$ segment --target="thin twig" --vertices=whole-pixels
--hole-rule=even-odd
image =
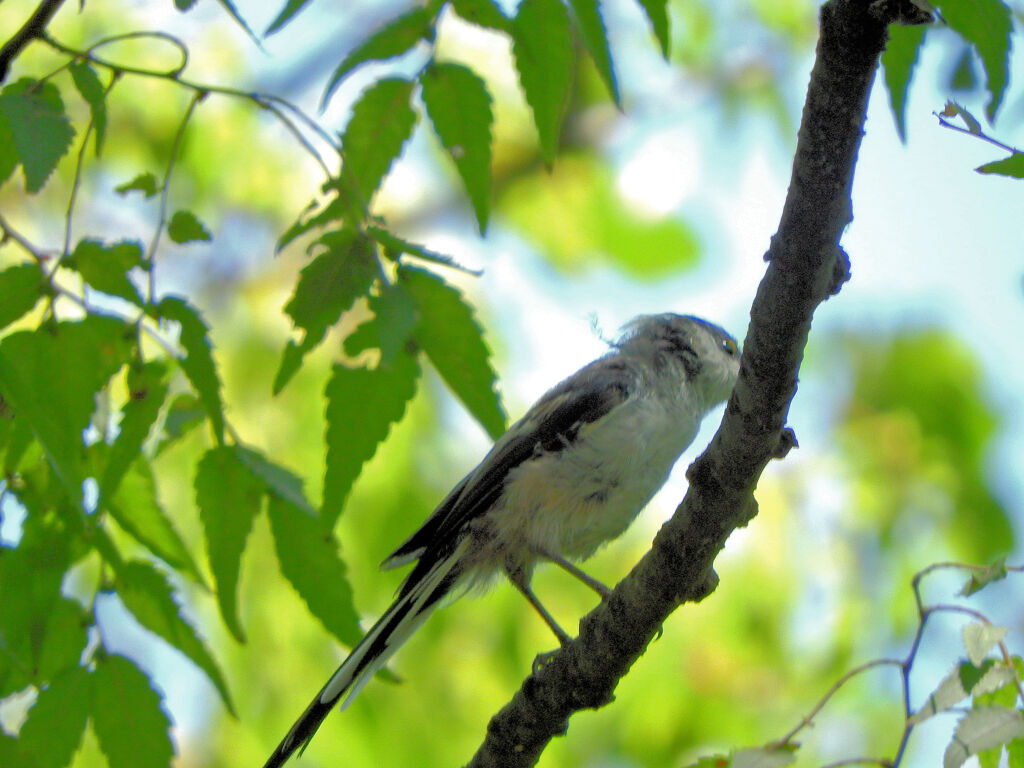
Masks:
[[[62,258],[67,256],[70,250],[71,233],[74,208],[80,184],[85,155],[90,136],[94,129],[94,118],[90,110],[90,118],[83,134],[81,145],[76,161],[74,173],[65,220],[65,232]],[[104,91],[103,97],[104,101],[118,80],[116,73]],[[99,141],[99,135],[96,140]]]
[[[894,666],[903,668],[904,661],[899,659],[882,658],[869,661],[850,670],[837,680],[806,716],[789,732],[776,743],[780,746],[788,743],[802,730],[811,724],[813,720],[840,688],[852,678],[866,671],[879,666]]]
[[[197,93],[221,95],[250,101],[258,107],[269,112],[282,122],[293,135],[299,138],[301,133],[276,105],[283,107],[294,114],[336,153],[340,151],[338,145],[327,132],[297,106],[281,97],[229,87],[199,83],[180,76],[187,62],[187,50],[177,38],[162,32],[141,32],[105,38],[84,51],[70,47],[45,34],[39,38],[56,50],[90,62],[115,72],[170,81]],[[97,47],[130,37],[154,36],[173,43],[182,50],[183,60],[179,66],[168,71],[153,70],[112,62],[97,55],[93,52]],[[300,144],[316,161],[328,179],[333,177],[328,165],[305,137],[301,137]]]
[[[198,91],[192,98],[175,135],[170,151],[167,168],[162,184],[157,225],[147,253],[145,262],[148,275],[148,292],[147,301],[152,302],[155,296],[155,255],[167,218],[167,207],[170,179],[179,154],[183,136],[197,104],[205,98],[205,92]]]
[[[0,83],[5,80],[11,63],[21,51],[31,40],[44,37],[45,29],[53,16],[65,0],[43,0],[32,15],[18,31],[0,50]]]
[[[957,125],[947,120],[941,114],[936,114],[940,124],[944,127],[954,131],[979,138],[1011,154],[1020,154],[1021,151],[994,138],[980,131],[973,131],[968,128]]]

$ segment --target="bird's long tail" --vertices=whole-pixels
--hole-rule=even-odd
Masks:
[[[265,763],[263,768],[280,768],[296,750],[305,748],[326,716],[342,697],[346,697],[341,708],[347,707],[362,688],[386,662],[390,657],[419,627],[458,580],[458,552],[453,556],[442,559],[411,587],[407,584],[399,597],[367,633],[309,705]]]

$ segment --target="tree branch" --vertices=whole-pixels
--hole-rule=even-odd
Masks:
[[[32,15],[19,30],[0,50],[0,83],[5,80],[11,63],[24,47],[32,40],[41,36],[52,17],[65,0],[43,0]]]
[[[907,17],[901,0],[829,0],[821,10],[821,33],[800,128],[789,191],[778,230],[765,257],[769,265],[753,303],[740,374],[721,425],[708,449],[689,469],[690,488],[673,517],[660,530],[651,549],[607,599],[582,620],[579,636],[528,678],[509,703],[491,719],[484,741],[470,766],[533,766],[552,737],[566,733],[569,717],[579,709],[600,707],[611,701],[615,687],[673,611],[686,601],[697,601],[710,594],[717,582],[712,563],[733,530],[746,524],[757,514],[753,491],[768,460],[785,454],[793,438],[785,426],[814,310],[849,278],[849,261],[839,245],[840,236],[853,217],[850,194],[871,84],[886,40],[888,22]]]

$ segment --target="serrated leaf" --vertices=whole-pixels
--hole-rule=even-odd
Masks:
[[[351,368],[337,363],[326,387],[326,426],[325,439],[327,451],[321,516],[327,530],[333,529],[354,481],[358,476],[365,462],[372,457],[394,423],[401,419],[408,402],[414,396],[420,371],[415,357],[403,354],[397,356],[390,366],[379,366],[375,369]]]
[[[974,170],[984,174],[995,174],[1002,175],[1014,178],[1024,178],[1024,153],[1015,151],[1008,157],[995,161],[984,164]]]
[[[325,534],[322,522],[283,498],[272,494],[268,502],[268,511],[277,554],[282,572],[307,604],[311,613],[321,621],[326,629],[346,645],[354,646],[362,637],[345,566],[338,554],[338,543],[332,534]]]
[[[345,204],[339,197],[333,197],[322,208],[314,201],[302,212],[296,220],[280,237],[275,247],[275,253],[278,253],[297,238],[316,227],[323,226],[333,221],[343,219],[345,214]]]
[[[316,512],[306,498],[301,478],[283,467],[267,460],[263,455],[252,449],[239,446],[237,450],[237,456],[241,463],[247,467],[257,479],[264,483],[268,492],[275,496],[280,498],[308,515],[312,515]]]
[[[119,568],[116,574],[116,591],[124,606],[138,621],[141,625],[180,651],[201,669],[217,690],[228,711],[234,716],[235,712],[226,683],[215,660],[192,626],[180,615],[179,608],[172,595],[171,588],[164,575],[148,564],[140,561],[130,561]]]
[[[574,10],[587,48],[596,66],[599,73],[616,105],[622,107],[617,82],[612,63],[607,35],[599,8],[599,0],[569,0]]]
[[[196,427],[204,420],[206,413],[199,400],[196,396],[190,393],[184,393],[176,396],[168,407],[163,426],[164,437],[155,452],[158,455],[170,445]]]
[[[990,96],[986,109],[987,117],[992,121],[1002,101],[1009,78],[1009,54],[1011,46],[1012,16],[1010,9],[1000,0],[973,0],[969,3],[948,1],[936,3],[947,24],[973,45],[980,57],[986,73],[986,86]]]
[[[145,172],[138,175],[130,181],[115,187],[115,192],[121,195],[125,195],[129,192],[134,191],[141,191],[146,198],[153,197],[157,192],[158,188],[156,176],[149,172]]]
[[[0,111],[0,186],[13,174],[20,161],[14,142],[12,131],[6,117],[2,111]]]
[[[75,132],[65,113],[58,88],[51,81],[42,82],[29,78],[23,78],[5,87],[0,94],[0,116],[6,123],[10,131],[13,144],[23,169],[26,191],[30,193],[38,192],[69,148]]]
[[[511,33],[511,20],[507,17],[493,0],[451,0],[451,8],[463,19],[483,27],[506,33]]]
[[[92,239],[83,239],[76,246],[74,250],[65,260],[64,265],[78,271],[89,285],[99,291],[122,298],[141,307],[144,303],[137,289],[128,276],[130,269],[143,266],[143,250],[140,243],[123,241],[108,246]]]
[[[58,674],[77,666],[88,641],[86,627],[89,623],[89,618],[84,614],[82,606],[73,600],[61,596],[52,607],[46,616],[46,624],[41,638],[34,638],[39,644],[35,678],[37,682],[53,680]]]
[[[89,106],[95,138],[95,151],[97,158],[101,153],[106,133],[107,115],[105,97],[105,90],[98,76],[89,64],[84,61],[74,61],[68,66],[76,89]]]
[[[1017,738],[1024,737],[1024,714],[1017,710],[997,707],[983,707],[973,709],[962,718],[956,728],[953,739],[945,751],[943,763],[944,768],[959,768],[971,756],[981,751],[1006,744]]]
[[[264,32],[264,36],[268,36],[282,28],[288,23],[306,6],[309,0],[287,0],[285,5]]]
[[[64,322],[32,331],[16,332],[0,340],[0,393],[13,409],[17,418],[27,422],[71,499],[80,502],[84,475],[82,458],[83,446],[82,433],[89,424],[94,405],[94,396],[106,382],[127,360],[133,330],[119,319],[93,314],[79,322]]]
[[[172,216],[168,225],[168,235],[173,242],[180,244],[198,241],[209,241],[213,238],[209,232],[193,213],[187,210],[177,210]]]
[[[9,267],[0,272],[0,329],[15,321],[33,309],[42,295],[42,289],[47,283],[37,264],[31,263],[24,263]]]
[[[272,392],[275,396],[280,393],[301,367],[304,356],[318,344],[321,339],[314,339],[307,335],[301,344],[297,344],[294,340],[289,339],[284,347],[281,360],[272,385]]]
[[[161,301],[157,308],[157,315],[180,324],[180,342],[187,356],[179,361],[183,371],[194,387],[205,409],[217,443],[223,443],[224,429],[223,410],[220,395],[220,384],[212,355],[212,346],[208,337],[208,329],[198,311],[183,298],[168,296]]]
[[[110,768],[136,768],[142,764],[150,768],[170,767],[174,752],[169,733],[171,723],[161,707],[161,697],[151,686],[147,676],[125,657],[111,654],[98,660],[93,677],[93,692],[92,723],[102,752],[106,755]]]
[[[326,107],[334,91],[344,77],[359,65],[372,60],[385,60],[405,53],[422,39],[432,39],[434,18],[427,9],[421,7],[412,10],[392,21],[372,35],[345,57],[332,74],[325,91],[321,107]]]
[[[104,505],[118,525],[157,556],[180,572],[186,574],[198,584],[206,584],[185,544],[159,502],[155,480],[150,465],[141,455],[132,462],[114,494],[110,497],[104,497]]]
[[[1008,631],[1007,627],[976,622],[966,625],[963,629],[963,638],[968,657],[973,664],[980,667],[990,650],[1003,640]]]
[[[350,229],[327,232],[315,243],[325,249],[302,269],[294,293],[283,309],[292,319],[296,327],[305,330],[307,336],[319,340],[329,327],[337,323],[342,314],[350,308],[356,299],[366,294],[377,272],[377,265],[370,242]]]
[[[906,138],[906,107],[909,88],[918,59],[920,49],[925,37],[926,28],[922,25],[907,26],[894,24],[889,27],[889,40],[881,57],[888,94],[899,137],[905,144]]]
[[[410,104],[413,86],[412,81],[396,78],[387,78],[379,81],[364,91],[356,102],[342,138],[343,163],[341,173],[343,188],[359,209],[365,211],[395,159],[399,156],[417,121],[417,114]]]
[[[489,216],[491,185],[491,128],[493,121],[490,98],[483,80],[467,67],[449,63],[434,63],[421,75],[422,95],[428,114],[441,141],[457,168],[473,206],[481,235],[485,232]]]
[[[406,254],[464,272],[479,277],[483,271],[469,268],[458,263],[450,256],[432,251],[424,247],[401,238],[383,228],[375,226],[368,226],[365,231],[374,240],[384,247],[384,254],[390,261],[396,261],[401,255]]]
[[[121,480],[129,465],[141,455],[142,446],[158,416],[168,390],[166,365],[158,361],[151,361],[135,367],[129,367],[127,374],[129,398],[123,407],[118,434],[108,452],[106,465],[100,478],[99,487],[101,499],[105,498],[116,491]]]
[[[221,446],[209,450],[199,463],[195,480],[196,501],[204,529],[211,570],[215,579],[218,603],[226,625],[239,642],[244,642],[244,633],[237,614],[237,590],[242,554],[255,517],[260,511],[264,487],[240,460],[235,447]]]
[[[573,51],[568,15],[560,0],[522,0],[513,23],[513,51],[516,67],[526,100],[532,110],[540,141],[542,155],[549,166],[553,163],[558,147],[562,124],[569,101],[573,69]]]
[[[414,333],[415,339],[449,387],[492,438],[497,439],[506,430],[506,417],[499,397],[494,388],[497,377],[490,363],[490,352],[482,338],[482,330],[475,320],[472,310],[463,300],[460,292],[433,273],[404,265],[399,271],[399,283],[406,288],[415,300],[420,318]]]
[[[19,738],[25,751],[32,757],[36,768],[63,768],[71,763],[72,758],[81,741],[92,706],[93,694],[91,674],[84,668],[76,667],[55,678],[49,685],[41,690],[19,733]]]
[[[909,724],[916,725],[937,714],[947,711],[971,694],[983,678],[988,678],[994,668],[995,661],[989,660],[981,669],[967,662],[958,663],[946,676],[935,690],[931,693],[923,706],[909,718]],[[982,688],[989,688],[988,682]],[[996,678],[1003,673],[995,673]],[[979,695],[985,690],[978,690]]]
[[[345,339],[344,346],[346,354],[354,357],[371,348],[380,349],[380,365],[390,366],[397,356],[407,350],[409,341],[418,319],[415,302],[405,289],[398,285],[389,284],[381,289],[379,295],[371,297],[369,305],[374,317],[357,328]]]
[[[655,36],[658,42],[663,57],[667,60],[669,56],[670,37],[669,30],[669,21],[667,13],[667,0],[637,0],[648,18]]]

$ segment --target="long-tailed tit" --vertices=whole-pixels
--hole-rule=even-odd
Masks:
[[[635,317],[607,355],[595,360],[550,390],[498,440],[480,464],[458,483],[421,527],[383,562],[385,569],[416,562],[392,604],[331,677],[265,764],[265,768],[281,766],[296,749],[307,744],[329,711],[345,696],[344,707],[451,591],[487,582],[503,571],[564,643],[568,638],[533,595],[529,583],[534,566],[543,559],[555,562],[603,594],[608,591],[568,561],[588,558],[603,544],[621,535],[666,480],[679,455],[692,441],[705,414],[728,397],[740,370],[737,342],[721,328],[696,317],[665,314]]]

